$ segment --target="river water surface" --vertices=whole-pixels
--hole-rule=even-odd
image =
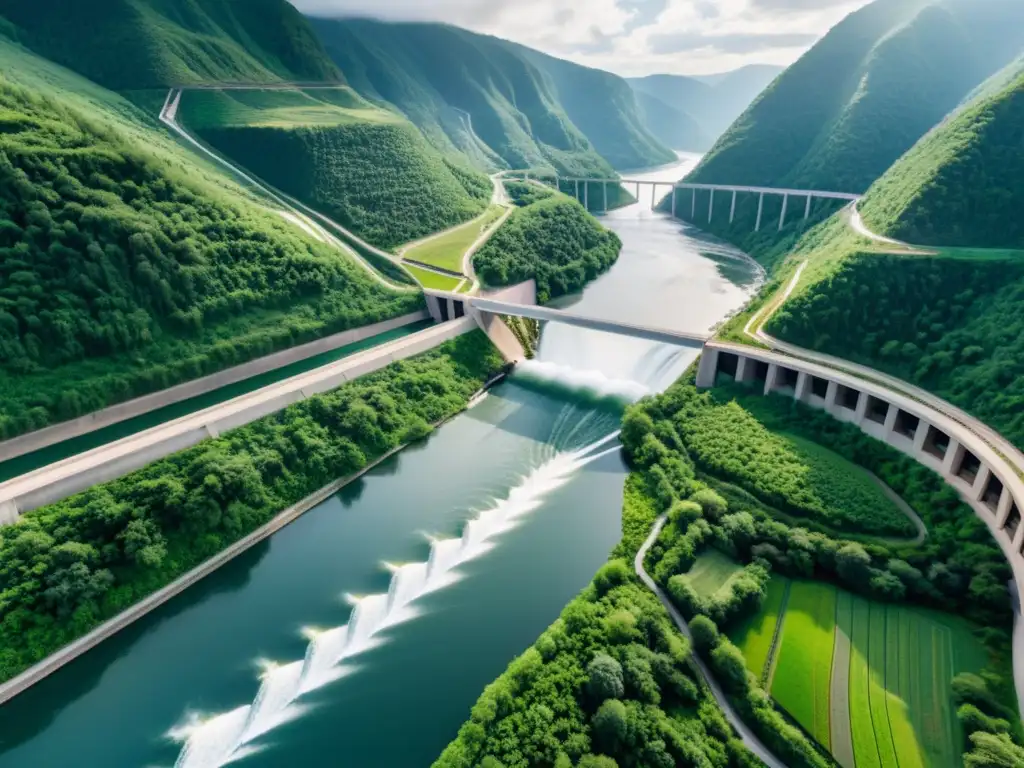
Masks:
[[[593,395],[635,396],[667,386],[698,352],[555,324],[544,328],[539,358],[423,443],[405,450],[268,540],[0,709],[0,768],[31,766],[216,766],[234,762],[255,768],[314,765],[386,768],[428,766],[455,734],[481,690],[557,616],[560,610],[591,578],[619,537],[624,468],[615,441],[622,405]],[[602,220],[624,240],[622,255],[612,270],[567,302],[585,314],[688,331],[705,331],[747,300],[761,278],[757,267],[732,249],[708,242],[679,222],[651,211],[647,196],[643,203],[610,213]],[[694,158],[680,163],[634,176],[669,181],[682,177]]]

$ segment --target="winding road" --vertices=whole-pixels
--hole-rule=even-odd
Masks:
[[[749,751],[770,768],[787,768],[786,764],[777,758],[772,753],[742,719],[706,664],[693,649],[690,656],[691,662],[701,676],[729,722]],[[679,630],[692,643],[692,635],[686,621],[652,577],[646,572],[643,562],[647,553],[658,538],[668,518],[663,515],[656,520],[650,534],[636,555],[634,562],[635,571],[644,584],[657,596]]]

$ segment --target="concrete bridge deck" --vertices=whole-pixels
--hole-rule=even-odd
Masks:
[[[553,321],[593,330],[631,336],[674,345],[699,348],[710,338],[709,334],[698,334],[668,330],[590,317],[567,311],[533,305],[520,304],[479,297],[468,298],[469,306],[476,311],[498,315],[522,317],[542,321]]]

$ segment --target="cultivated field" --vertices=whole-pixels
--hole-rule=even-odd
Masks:
[[[762,612],[731,634],[744,653],[750,670],[763,680],[769,677],[771,695],[801,726],[832,753],[842,768],[945,768],[962,765],[963,736],[951,699],[950,682],[959,672],[980,672],[989,662],[988,654],[970,623],[958,617],[916,607],[877,603],[821,582],[793,581],[778,577],[772,580]],[[725,572],[722,563],[708,563],[703,572]],[[772,645],[781,621],[781,637]]]
[[[404,252],[403,257],[453,271],[462,272],[463,255],[483,233],[500,217],[503,210],[501,206],[493,205],[481,217],[447,233]]]

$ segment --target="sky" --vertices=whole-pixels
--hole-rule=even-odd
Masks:
[[[290,0],[302,12],[326,16],[358,15],[393,20],[441,21],[515,41],[559,57],[629,77],[657,73],[706,74],[728,71],[749,64],[789,65],[848,13],[867,4],[871,0]]]

